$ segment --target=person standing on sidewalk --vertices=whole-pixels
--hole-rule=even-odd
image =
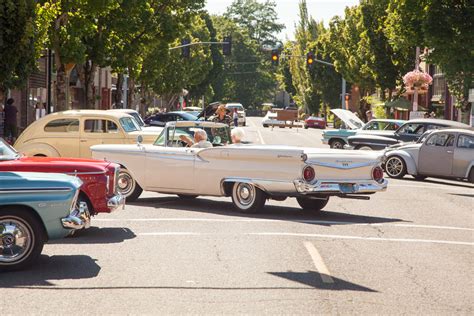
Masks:
[[[10,98],[9,98],[6,103],[5,108],[4,106],[5,126],[5,131],[4,135],[12,144],[15,142],[17,135],[17,115],[18,111],[16,107],[14,105],[14,99]]]
[[[237,108],[234,108],[233,114],[233,118],[234,126],[237,127],[238,127],[238,112]]]

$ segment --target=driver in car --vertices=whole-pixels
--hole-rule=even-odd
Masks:
[[[188,136],[184,135],[180,135],[179,138],[189,146],[193,148],[206,148],[213,147],[213,146],[207,139],[208,137],[206,131],[202,129],[196,129],[194,132],[194,140],[193,140]]]

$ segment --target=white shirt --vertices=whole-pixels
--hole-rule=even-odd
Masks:
[[[208,148],[213,147],[212,143],[208,142],[210,141],[204,140],[202,140],[197,143],[194,144],[190,147],[195,148]]]

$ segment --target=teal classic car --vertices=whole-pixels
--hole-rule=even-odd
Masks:
[[[62,238],[72,233],[76,230],[89,227],[90,223],[90,215],[86,204],[77,202],[79,190],[83,182],[78,178],[62,174],[46,173],[0,172],[0,271],[21,269],[33,263],[41,253],[44,243],[52,239]]]
[[[332,130],[327,130],[323,132],[323,137],[322,142],[329,145],[331,148],[342,149],[348,144],[348,137],[360,132],[363,133],[370,133],[375,130],[380,131],[380,130],[387,131],[393,131],[397,129],[407,121],[402,120],[386,119],[374,119],[366,123],[360,120],[353,112],[342,109],[333,109],[330,111],[342,121],[342,125],[340,129]]]

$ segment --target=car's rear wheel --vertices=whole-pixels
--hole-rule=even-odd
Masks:
[[[19,207],[7,207],[1,209],[0,222],[0,270],[7,271],[22,269],[33,263],[40,256],[45,240],[44,231],[42,225],[38,219],[34,216],[30,210]]]
[[[303,211],[314,212],[318,212],[322,210],[328,203],[329,201],[329,197],[314,198],[306,197],[297,197],[297,201],[303,210]]]
[[[245,183],[239,182],[234,184],[232,190],[232,200],[234,205],[240,212],[245,213],[255,213],[262,209],[265,203],[266,197],[264,192],[250,183]]]
[[[127,201],[135,201],[141,194],[143,190],[140,186],[135,180],[127,169],[121,168],[119,172],[117,183],[118,185],[118,192],[125,196]]]
[[[337,140],[331,140],[329,144],[330,146],[330,148],[337,149],[343,149],[345,144],[342,140],[341,140],[335,139]]]
[[[393,157],[389,157],[385,163],[385,170],[389,177],[393,178],[400,179],[404,177],[406,173],[406,165],[402,157],[396,156],[391,156]]]

